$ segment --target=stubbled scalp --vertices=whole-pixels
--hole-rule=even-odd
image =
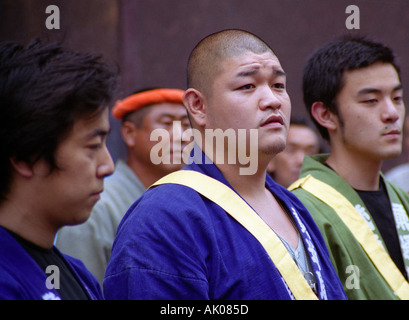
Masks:
[[[192,51],[188,61],[187,78],[187,82],[188,88],[194,88],[208,95],[211,93],[210,89],[214,79],[222,72],[222,63],[225,59],[238,56],[249,51],[257,54],[261,54],[269,51],[274,55],[273,50],[262,40],[258,37],[246,31],[233,29],[222,31],[212,34],[200,41],[196,47]]]

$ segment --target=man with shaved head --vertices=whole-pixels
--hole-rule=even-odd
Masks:
[[[104,281],[104,294],[107,299],[199,299],[203,300],[250,299],[345,299],[343,288],[332,266],[323,239],[305,207],[287,190],[274,182],[267,174],[266,169],[271,159],[285,147],[291,107],[286,88],[286,75],[277,57],[265,42],[251,33],[240,30],[225,30],[206,37],[192,51],[188,64],[188,87],[183,98],[192,125],[195,142],[188,166],[159,180],[134,203],[119,226]],[[244,172],[247,165],[240,161],[240,148],[244,145],[256,151],[249,160],[256,164],[254,172]],[[220,135],[223,142],[221,149],[213,140]],[[223,156],[216,156],[222,150]]]

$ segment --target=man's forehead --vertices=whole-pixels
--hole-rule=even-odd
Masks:
[[[230,57],[224,60],[222,65],[226,71],[226,68],[236,70],[237,76],[250,76],[254,73],[263,68],[267,69],[271,69],[275,74],[285,76],[285,73],[278,59],[274,54],[270,52],[266,52],[261,54],[251,52],[247,52],[237,56]]]
[[[343,75],[343,79],[345,83],[354,82],[368,83],[369,84],[372,82],[378,82],[381,77],[383,81],[389,80],[389,81],[396,82],[396,84],[400,84],[399,76],[396,70],[392,64],[386,63],[378,62],[373,64],[366,67],[344,71]]]
[[[108,107],[103,112],[95,114],[95,115],[89,118],[87,117],[77,117],[74,122],[71,131],[70,136],[81,139],[91,139],[97,136],[106,136],[110,132],[109,113]]]

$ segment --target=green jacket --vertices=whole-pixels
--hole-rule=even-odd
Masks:
[[[325,240],[330,252],[332,262],[344,286],[345,291],[349,299],[366,299],[375,300],[398,299],[391,288],[378,271],[361,246],[349,229],[337,214],[333,208],[323,202],[307,191],[301,188],[293,189],[293,192],[303,203],[307,208],[318,226]],[[304,177],[310,174],[316,179],[326,183],[334,188],[345,196],[358,211],[365,210],[364,214],[370,214],[361,199],[352,187],[334,171],[323,164],[329,156],[324,154],[305,158],[301,172],[300,177]],[[406,212],[406,216],[409,211],[409,199],[407,194],[402,190],[384,180],[387,187],[388,194],[392,204],[402,205]],[[374,233],[378,233],[375,226]]]

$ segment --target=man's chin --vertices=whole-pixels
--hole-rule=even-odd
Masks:
[[[270,155],[275,156],[279,153],[283,151],[284,151],[286,145],[284,141],[277,143],[277,142],[266,145],[263,149],[265,153]]]
[[[392,147],[386,150],[382,153],[382,160],[392,160],[398,158],[402,153],[402,148],[399,146],[395,146],[397,147]]]
[[[183,159],[179,158],[173,159],[175,158],[171,158],[170,164],[163,164],[163,165],[166,169],[166,171],[170,173],[171,172],[181,169],[185,166],[185,162],[184,164]]]

